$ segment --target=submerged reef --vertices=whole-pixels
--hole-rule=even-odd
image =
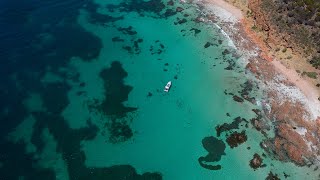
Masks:
[[[105,97],[101,104],[96,107],[107,116],[109,120],[106,125],[110,132],[109,140],[114,143],[121,142],[125,141],[129,139],[133,136],[133,132],[129,125],[132,120],[132,116],[128,113],[138,110],[134,107],[128,107],[122,104],[128,100],[128,96],[133,87],[124,84],[124,78],[127,77],[127,73],[122,67],[121,63],[117,61],[113,61],[110,68],[103,69],[100,74],[100,76],[103,80],[105,89]]]

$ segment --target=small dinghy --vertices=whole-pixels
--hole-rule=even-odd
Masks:
[[[171,82],[170,80],[166,85],[164,89],[165,92],[168,92],[170,88],[172,83]]]

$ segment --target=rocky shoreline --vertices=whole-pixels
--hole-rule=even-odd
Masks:
[[[216,22],[232,41],[244,60],[248,60],[246,67],[248,73],[253,74],[257,79],[267,98],[251,102],[261,106],[262,112],[257,113],[257,117],[251,120],[252,125],[267,138],[261,143],[261,147],[272,157],[279,160],[287,162],[292,162],[299,166],[312,165],[318,166],[319,162],[320,152],[320,119],[319,117],[320,103],[309,97],[303,89],[299,88],[299,83],[305,82],[303,79],[297,82],[287,74],[277,68],[280,67],[286,69],[281,63],[275,63],[274,57],[270,56],[270,50],[251,28],[250,24],[245,18],[240,17],[238,13],[240,10],[234,7],[229,4],[226,6],[224,1],[214,0],[196,1],[201,11],[206,11],[199,19],[204,23],[209,23]],[[270,130],[269,123],[273,124],[275,137],[268,137],[266,132]],[[318,95],[317,91],[307,83],[305,88],[314,94]]]

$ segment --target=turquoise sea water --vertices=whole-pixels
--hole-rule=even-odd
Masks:
[[[19,71],[10,73],[11,81],[16,81],[16,88],[23,87],[27,93],[18,100],[23,106],[24,116],[20,117],[21,121],[6,135],[6,139],[14,149],[17,143],[27,158],[19,157],[14,163],[21,161],[32,162],[34,170],[29,173],[22,170],[26,163],[19,168],[18,173],[13,173],[13,165],[8,162],[14,158],[14,153],[8,155],[0,160],[0,170],[6,174],[4,178],[47,179],[205,179],[265,179],[271,171],[283,180],[288,175],[288,179],[316,179],[316,170],[274,160],[261,149],[259,144],[264,136],[253,128],[249,121],[256,114],[251,110],[260,108],[248,101],[237,102],[233,99],[234,95],[241,97],[246,82],[252,82],[252,90],[247,90],[250,96],[258,100],[263,98],[253,76],[244,70],[243,61],[235,48],[228,46],[228,40],[214,24],[199,23],[194,20],[200,14],[194,4],[182,4],[175,1],[173,6],[167,4],[167,1],[108,1],[98,0],[87,2],[76,7],[74,19],[63,18],[54,25],[42,24],[43,31],[36,36],[40,39],[32,44],[34,49],[59,49],[47,52],[39,71],[28,69],[32,80],[19,80]],[[247,141],[232,149],[226,140],[234,132],[246,132]],[[217,134],[216,126],[234,122],[237,117],[245,118],[237,127]],[[248,165],[256,152],[263,158],[265,166],[254,170]],[[166,93],[162,90],[168,81],[172,81],[170,92]],[[61,31],[49,31],[50,27],[56,29],[63,27]],[[69,27],[68,34],[64,34],[65,27]],[[183,8],[182,12],[176,12],[177,7]],[[31,17],[26,24],[33,22]],[[59,33],[63,33],[65,37],[60,37]]]

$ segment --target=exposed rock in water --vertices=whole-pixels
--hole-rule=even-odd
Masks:
[[[252,160],[250,160],[250,166],[254,169],[256,169],[262,166],[263,159],[256,153],[255,153]]]
[[[240,132],[242,133],[235,132],[230,135],[226,140],[230,147],[232,148],[236,147],[241,144],[245,142],[246,142],[247,138],[247,134],[246,136],[245,131]]]

